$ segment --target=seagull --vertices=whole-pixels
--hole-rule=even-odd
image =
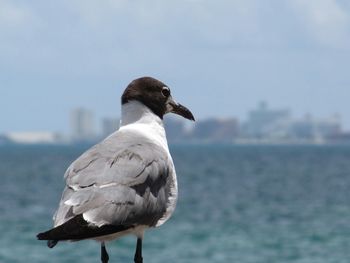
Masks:
[[[107,263],[109,259],[105,244],[109,241],[128,235],[135,235],[137,239],[134,263],[143,263],[142,243],[145,230],[160,226],[168,220],[174,212],[178,195],[178,189],[175,168],[168,147],[165,130],[163,124],[163,116],[168,113],[175,113],[187,119],[194,121],[193,114],[185,107],[173,99],[169,87],[157,79],[150,77],[143,77],[134,80],[127,86],[121,98],[122,110],[120,128],[101,142],[89,149],[70,165],[64,175],[66,184],[57,210],[53,218],[54,224],[53,228],[36,236],[40,240],[47,240],[47,247],[52,248],[60,241],[76,241],[92,239],[101,243],[101,262]]]

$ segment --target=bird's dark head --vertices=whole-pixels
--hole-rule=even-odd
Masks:
[[[164,115],[170,112],[180,115],[185,118],[191,120],[195,120],[192,113],[188,109],[182,105],[178,103],[172,98],[170,89],[167,85],[158,80],[151,77],[143,77],[134,80],[128,85],[123,94],[121,99],[122,105],[134,100],[138,101],[142,103],[150,109],[158,116],[162,119]]]

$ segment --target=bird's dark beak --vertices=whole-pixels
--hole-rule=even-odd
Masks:
[[[170,96],[167,102],[167,113],[170,112],[177,114],[185,118],[190,120],[195,121],[195,119],[191,111],[184,106],[178,103]]]

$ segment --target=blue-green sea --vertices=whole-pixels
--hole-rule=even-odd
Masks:
[[[224,145],[173,145],[171,150],[178,174],[179,192],[179,199],[176,211],[172,218],[162,227],[145,232],[143,255],[145,263],[191,262],[210,263],[214,262],[237,263],[350,263],[350,146],[246,146]],[[55,248],[49,249],[44,242],[36,240],[36,234],[51,227],[51,219],[59,200],[64,184],[63,175],[67,166],[85,150],[88,146],[0,146],[0,263],[33,262],[100,262],[100,246],[94,241],[88,241],[59,243]],[[133,262],[136,238],[127,237],[107,244],[107,249],[110,255],[110,262]]]

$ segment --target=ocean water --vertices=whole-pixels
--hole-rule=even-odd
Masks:
[[[179,188],[179,199],[177,209],[173,217],[164,226],[146,232],[143,249],[144,262],[194,262],[283,263],[287,262],[308,263],[335,263],[350,262],[350,146],[226,146],[222,145],[182,146],[171,146],[171,150],[178,174]],[[93,241],[88,241],[59,243],[54,249],[47,248],[45,242],[36,240],[36,234],[51,227],[51,219],[59,200],[64,183],[63,174],[67,166],[87,148],[85,146],[1,146],[0,151],[0,262],[87,262],[100,262],[100,251],[99,244]],[[107,244],[107,249],[110,255],[110,262],[133,262],[136,238],[127,237]]]

